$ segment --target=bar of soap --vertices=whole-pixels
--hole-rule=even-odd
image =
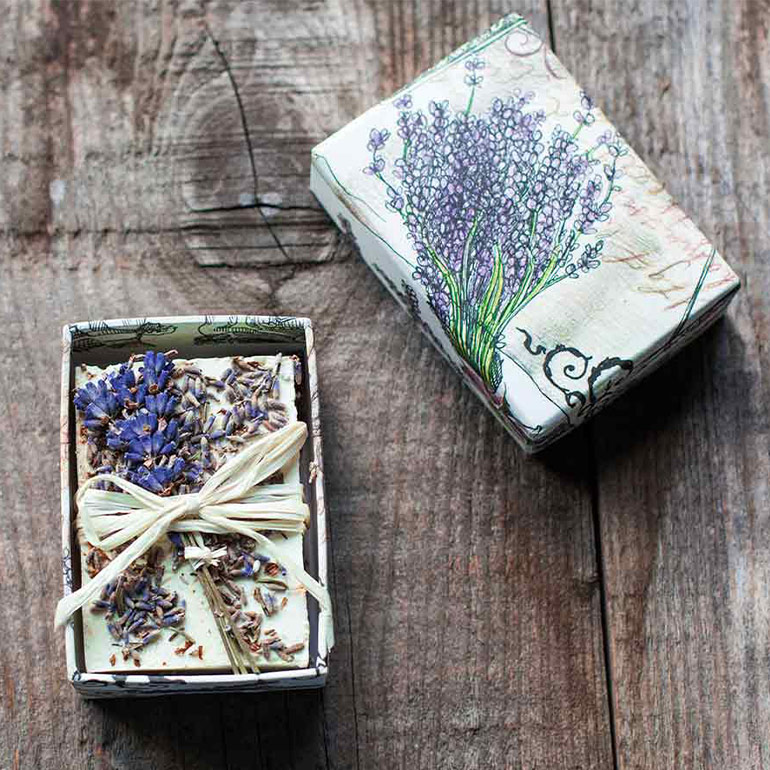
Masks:
[[[224,461],[261,434],[297,420],[294,379],[295,359],[278,355],[232,358],[175,359],[169,372],[170,390],[166,391],[167,420],[177,419],[179,445],[186,431],[196,437],[203,431],[213,463]],[[91,672],[203,672],[231,670],[230,663],[207,598],[191,562],[175,557],[178,547],[170,538],[163,538],[154,557],[163,574],[160,584],[171,618],[185,600],[184,621],[152,632],[151,641],[137,648],[138,636],[131,634],[126,642],[124,625],[115,633],[116,611],[108,617],[109,608],[96,606],[83,608],[83,628],[86,669]],[[309,622],[305,589],[283,570],[281,563],[260,552],[257,544],[231,541],[231,552],[253,547],[254,574],[230,577],[230,584],[243,593],[238,621],[259,624],[259,634],[252,649],[259,671],[306,667],[308,663]],[[95,474],[111,472],[114,456],[109,447],[96,451],[88,420],[97,415],[78,409],[76,419],[78,483]],[[270,537],[279,555],[298,564],[303,564],[303,535],[271,533]],[[99,367],[83,365],[75,373],[76,390],[119,373],[120,366]],[[81,538],[81,566],[84,585],[103,560],[111,556],[91,547]],[[239,415],[248,407],[257,417],[229,430],[222,420],[234,403],[240,403]],[[203,468],[200,477],[189,481],[180,476],[172,485],[171,494],[198,490],[206,477],[215,469]],[[253,394],[259,387],[248,383],[252,365],[262,367],[250,377],[255,381],[260,370],[273,380],[268,394]],[[298,458],[293,460],[281,472],[283,482],[300,483]],[[128,367],[138,381],[144,362],[136,359]],[[233,371],[245,380],[224,383],[227,371]],[[286,590],[274,590],[275,578],[288,584]],[[143,482],[145,486],[166,481],[161,470],[158,479]],[[186,414],[201,418],[198,427]],[[172,408],[167,400],[169,396],[179,401]],[[258,427],[250,434],[245,423]],[[145,399],[159,396],[146,392]],[[218,538],[218,543],[226,545],[227,539]],[[147,474],[139,464],[138,474]],[[163,623],[157,614],[153,622]],[[199,439],[190,447],[202,445]],[[122,397],[133,397],[123,390]]]

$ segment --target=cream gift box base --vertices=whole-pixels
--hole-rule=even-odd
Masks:
[[[65,326],[62,389],[62,452],[63,562],[66,594],[78,587],[82,578],[77,543],[73,538],[74,511],[72,506],[77,480],[76,455],[76,411],[71,403],[76,377],[83,365],[94,364],[102,368],[127,360],[130,354],[153,350],[178,349],[184,359],[242,356],[289,353],[301,359],[301,383],[298,388],[298,415],[292,411],[291,420],[297,417],[307,423],[310,435],[300,455],[301,481],[311,513],[310,526],[302,544],[282,540],[277,545],[326,585],[326,526],[314,348],[311,323],[305,319],[252,316],[204,317],[191,316],[81,323]],[[148,667],[149,658],[142,654],[142,670],[128,667],[123,672],[109,665],[103,674],[87,668],[83,629],[89,625],[89,610],[77,614],[65,628],[68,673],[76,690],[86,697],[118,697],[224,691],[239,692],[322,686],[325,682],[331,637],[314,600],[299,591],[295,620],[288,613],[280,622],[276,613],[262,628],[275,628],[288,644],[287,633],[279,623],[297,630],[309,642],[302,653],[295,653],[292,668],[278,669],[262,663],[259,674],[232,675],[224,655],[223,664],[209,667],[215,651],[204,643],[203,668],[196,656],[191,661],[195,668],[164,665],[161,659],[155,673]],[[193,630],[192,611],[189,606],[185,630]],[[99,623],[104,623],[104,616],[96,613],[91,617]],[[175,578],[167,569],[164,584]],[[294,401],[284,391],[281,400]],[[297,469],[285,469],[287,478]],[[222,644],[215,636],[212,645]],[[291,382],[287,364],[287,382]]]
[[[168,543],[165,549],[163,586],[185,598],[187,609],[184,630],[195,642],[184,651],[184,638],[178,635],[172,638],[173,628],[166,629],[161,638],[142,649],[139,669],[145,671],[199,671],[228,669],[229,661],[203,590],[189,562],[183,561],[177,571],[173,569],[173,550]],[[292,662],[285,661],[272,654],[270,661],[254,656],[259,669],[301,668],[307,665],[309,628],[305,590],[295,582],[284,594],[287,599],[287,605],[263,621],[262,632],[274,629],[287,646],[300,644],[304,647],[295,654]],[[132,659],[123,660],[121,649],[109,632],[103,611],[89,610],[84,613],[83,624],[86,665],[88,671],[129,671],[137,668]],[[297,420],[294,385],[294,362],[289,357],[279,361],[274,357],[249,357],[246,362],[255,362],[267,368],[279,366],[279,400],[286,406],[289,423]],[[173,359],[175,366],[194,366],[206,376],[218,379],[231,364],[231,358],[202,358],[193,360]],[[279,553],[296,563],[302,563],[302,534],[293,534],[285,538],[275,534],[271,539]],[[77,420],[77,433],[78,482],[92,475],[86,457],[86,445],[80,429],[82,417],[79,413]],[[114,371],[118,367],[83,366],[76,371],[76,387],[80,387],[91,379]],[[252,594],[256,584],[247,578],[238,578],[234,581],[243,588],[247,603],[242,609],[261,612],[259,604]],[[299,483],[299,468],[296,460],[283,470],[284,481]],[[208,397],[225,406],[225,401],[221,391],[209,385]],[[81,569],[87,583],[86,549],[81,542]],[[142,364],[137,361],[133,366],[136,375]]]
[[[735,274],[523,18],[511,15],[446,58],[390,98],[364,113],[317,146],[312,153],[311,190],[371,267],[445,357],[526,451],[537,451],[578,425],[693,338],[723,312],[740,284]]]

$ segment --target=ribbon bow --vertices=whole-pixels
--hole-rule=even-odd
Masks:
[[[333,645],[332,608],[327,589],[306,572],[302,566],[277,553],[272,541],[262,533],[266,531],[304,532],[309,515],[308,507],[303,501],[301,485],[285,483],[257,486],[283,467],[299,453],[308,431],[305,423],[296,422],[255,440],[216,471],[196,493],[166,497],[159,496],[114,474],[104,474],[90,478],[82,484],[76,497],[78,512],[77,523],[86,541],[107,551],[133,541],[84,586],[59,600],[55,616],[55,627],[60,627],[79,609],[98,596],[105,587],[170,531],[218,534],[242,534],[258,542],[262,548],[283,565],[287,572],[317,600],[320,609],[319,634],[325,629],[329,650]],[[124,491],[116,492],[93,489],[94,483],[109,482]]]

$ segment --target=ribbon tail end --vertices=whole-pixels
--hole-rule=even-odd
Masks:
[[[63,628],[66,624],[69,617],[66,608],[63,606],[64,598],[58,602],[55,613],[54,622],[54,630],[57,631]]]
[[[319,620],[319,636],[322,635],[326,643],[327,654],[334,648],[335,640],[333,617],[330,610],[325,610],[320,613]]]

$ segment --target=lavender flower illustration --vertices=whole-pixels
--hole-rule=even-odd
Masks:
[[[604,240],[596,237],[598,224],[608,221],[620,173],[617,161],[628,152],[618,136],[608,131],[590,149],[581,151],[577,139],[581,131],[595,121],[592,100],[583,93],[572,132],[557,125],[547,139],[542,132],[546,113],[529,108],[535,94],[516,91],[507,99],[496,99],[482,115],[472,113],[473,99],[483,82],[484,60],[475,57],[466,61],[464,82],[471,90],[465,109],[454,110],[447,101],[431,101],[427,112],[412,107],[412,96],[403,94],[393,103],[399,111],[396,133],[401,146],[389,167],[382,150],[393,137],[388,129],[371,129],[367,148],[372,157],[363,172],[381,181],[387,196],[386,207],[401,217],[416,252],[417,264],[413,277],[424,286],[428,302],[458,353],[493,395],[502,381],[501,349],[505,330],[513,318],[537,296],[565,278],[575,279],[599,267]]]

